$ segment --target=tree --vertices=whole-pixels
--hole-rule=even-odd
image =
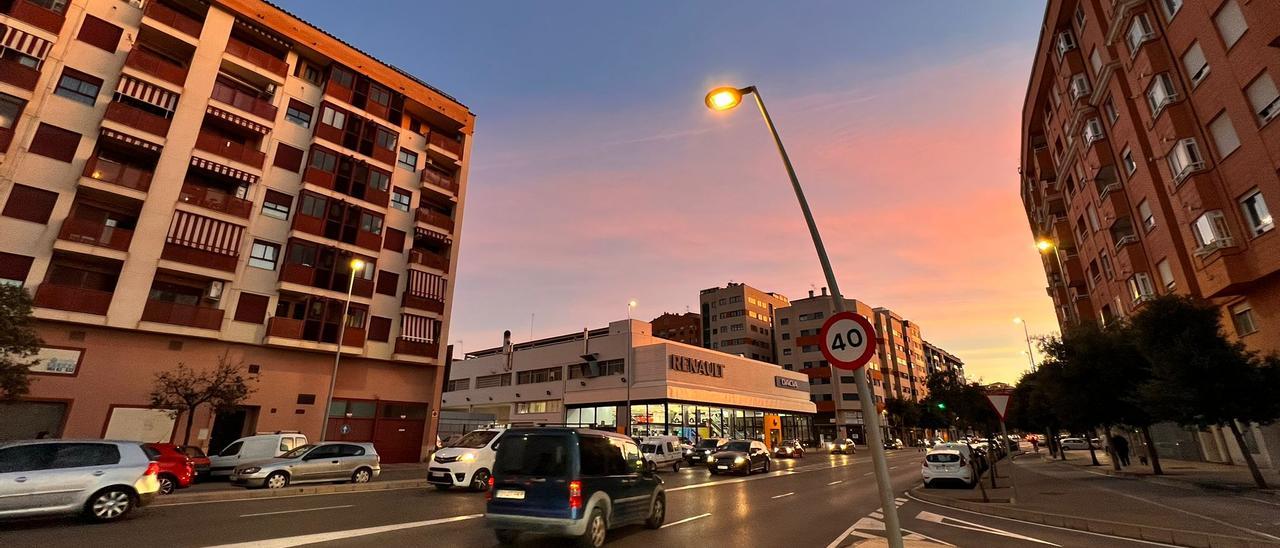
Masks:
[[[956,426],[963,430],[978,430],[984,432],[993,432],[998,429],[998,417],[988,403],[983,388],[977,383],[963,383],[954,371],[938,371],[930,374],[926,380],[926,385],[929,395],[924,405],[940,412],[946,419],[949,424]]]
[[[920,422],[923,413],[920,404],[912,401],[899,398],[890,398],[885,400],[885,410],[892,423],[899,431],[898,437],[911,437],[905,433],[911,431],[920,426]]]
[[[0,399],[15,400],[29,391],[30,381],[28,374],[31,367],[37,364],[39,360],[29,359],[37,353],[42,343],[32,326],[32,300],[30,294],[22,287],[11,285],[0,285]]]
[[[1135,344],[1151,365],[1151,379],[1142,388],[1144,399],[1151,403],[1155,415],[1173,420],[1183,425],[1228,427],[1235,439],[1257,485],[1265,489],[1267,485],[1243,439],[1238,422],[1268,424],[1280,417],[1280,404],[1273,392],[1280,375],[1280,360],[1273,356],[1263,357],[1246,349],[1242,343],[1230,340],[1224,332],[1219,308],[1200,299],[1184,296],[1166,295],[1146,303],[1131,319]]]
[[[181,362],[173,370],[157,373],[150,396],[152,407],[169,410],[174,419],[185,412],[186,420],[183,444],[189,443],[195,412],[202,405],[208,405],[212,412],[226,411],[240,404],[254,391],[245,375],[242,361],[232,363],[227,352],[218,357],[216,368],[197,372]]]

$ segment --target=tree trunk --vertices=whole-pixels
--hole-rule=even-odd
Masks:
[[[1142,430],[1144,441],[1147,447],[1149,457],[1153,472],[1156,475],[1162,475],[1163,473],[1160,463],[1157,449],[1152,439],[1148,425],[1143,425]]]
[[[190,435],[193,427],[194,415],[195,408],[191,408],[186,411],[186,425],[184,438],[183,445],[189,445]]]
[[[1088,432],[1086,432],[1086,437],[1085,441],[1089,449],[1089,453],[1092,461],[1092,466],[1101,466],[1100,462],[1098,461],[1095,449],[1091,442],[1090,436],[1088,436]]]
[[[1239,448],[1247,464],[1255,482],[1260,489],[1268,489],[1268,486],[1249,450],[1244,442],[1242,434],[1235,420],[1229,420],[1228,424]]]
[[[1120,460],[1121,460],[1117,449],[1112,442],[1113,438],[1110,424],[1104,427],[1105,438],[1104,442],[1112,462],[1113,471],[1121,471]]]

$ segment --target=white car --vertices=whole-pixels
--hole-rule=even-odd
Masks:
[[[648,467],[652,471],[670,467],[674,472],[678,472],[684,457],[678,438],[674,436],[651,436],[640,438],[640,448]]]
[[[455,486],[466,487],[476,491],[483,491],[488,489],[496,452],[503,430],[499,429],[479,429],[471,432],[435,452],[431,458],[428,470],[427,481],[440,490],[445,490]]]
[[[0,518],[81,513],[92,520],[106,522],[123,518],[135,507],[144,506],[154,500],[161,488],[158,478],[159,464],[150,460],[138,442],[94,440],[35,440],[31,441],[0,442]]]
[[[935,486],[940,482],[947,481],[959,482],[971,487],[974,485],[976,474],[974,470],[972,460],[965,457],[959,449],[944,449],[933,449],[926,454],[921,470],[924,486],[928,488]]]
[[[296,448],[308,444],[308,439],[304,434],[293,432],[278,432],[274,433],[262,433],[238,439],[225,447],[217,455],[209,455],[211,477],[230,476],[236,467],[245,463],[265,460],[278,457]]]
[[[1094,449],[1101,449],[1101,442],[1097,438],[1090,441],[1087,441],[1083,438],[1072,437],[1068,438],[1063,438],[1059,441],[1064,450],[1088,450],[1091,444]]]

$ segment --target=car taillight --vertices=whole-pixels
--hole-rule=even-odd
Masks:
[[[578,509],[582,508],[582,498],[581,481],[578,480],[574,480],[569,483],[569,503],[570,509]]]
[[[153,476],[158,474],[159,470],[159,466],[157,462],[151,460],[148,464],[143,476]]]
[[[491,501],[493,497],[494,485],[495,484],[494,479],[491,475],[487,481],[487,487],[485,495],[486,497],[486,501]]]

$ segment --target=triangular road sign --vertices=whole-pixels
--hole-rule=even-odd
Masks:
[[[1007,393],[989,393],[985,395],[992,407],[998,415],[1001,421],[1005,420],[1006,415],[1009,402],[1011,398],[1011,394]]]

